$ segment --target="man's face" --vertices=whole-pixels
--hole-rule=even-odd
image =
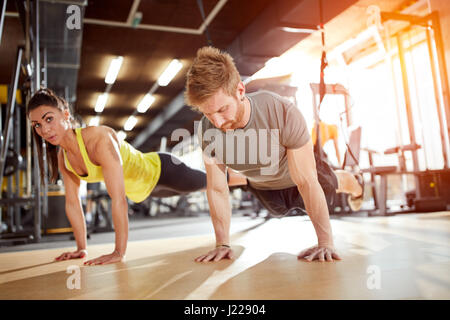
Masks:
[[[233,129],[237,129],[239,124],[242,120],[244,113],[244,104],[238,97],[240,92],[236,91],[236,96],[231,96],[224,92],[222,88],[198,107],[199,109],[215,127],[223,131]]]

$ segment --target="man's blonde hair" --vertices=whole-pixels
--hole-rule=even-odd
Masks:
[[[197,55],[187,74],[185,98],[187,104],[196,109],[201,104],[221,89],[228,95],[235,96],[237,87],[241,80],[233,59],[228,53],[220,51],[219,49],[211,47],[204,47],[197,50]]]

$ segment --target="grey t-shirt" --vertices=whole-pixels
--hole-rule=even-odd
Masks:
[[[251,112],[249,121],[244,128],[224,132],[218,129],[203,115],[198,130],[199,139],[203,152],[210,157],[215,157],[219,163],[222,163],[246,176],[253,188],[264,190],[272,190],[288,188],[295,185],[290,176],[288,167],[286,150],[299,148],[306,144],[310,138],[305,119],[296,106],[287,99],[269,91],[261,91],[246,95],[250,102]]]

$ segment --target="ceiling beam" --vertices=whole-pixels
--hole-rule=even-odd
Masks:
[[[83,23],[108,26],[119,27],[125,27],[130,28],[150,30],[166,32],[182,33],[187,34],[201,35],[227,2],[229,0],[220,0],[205,19],[200,27],[196,29],[192,28],[186,28],[176,27],[157,25],[143,24],[139,24],[135,26],[132,24],[132,20],[128,18],[127,22],[115,21],[96,19],[85,18]],[[134,7],[135,7],[136,2],[135,2],[132,11],[138,9]]]

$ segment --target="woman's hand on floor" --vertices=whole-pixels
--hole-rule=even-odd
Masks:
[[[66,252],[55,258],[55,261],[60,261],[72,259],[78,259],[83,258],[87,256],[87,250],[83,249],[84,250],[79,250],[72,252]]]

